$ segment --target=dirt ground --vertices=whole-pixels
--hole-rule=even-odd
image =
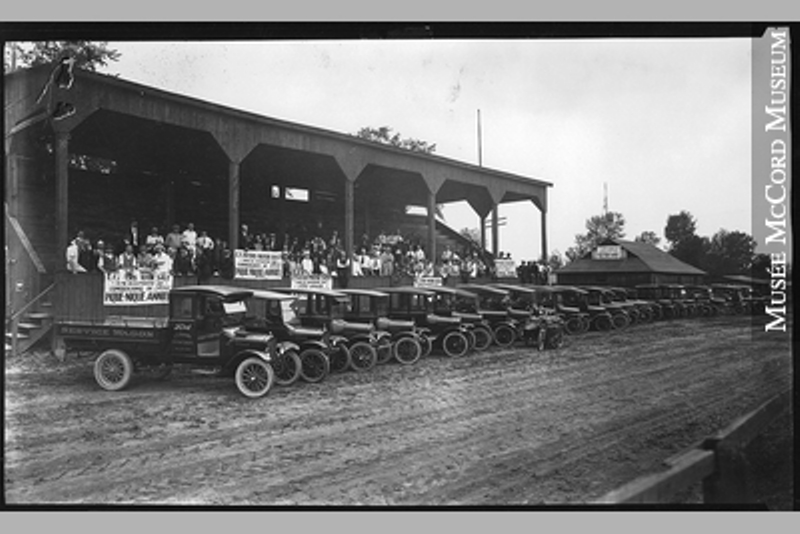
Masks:
[[[249,400],[239,394],[231,380],[180,369],[164,382],[142,376],[123,392],[104,392],[93,382],[90,355],[69,354],[63,363],[43,352],[5,361],[5,499],[7,503],[156,504],[494,505],[587,503],[636,477],[663,469],[663,461],[727,425],[792,384],[791,352],[778,336],[752,340],[748,318],[724,317],[654,323],[611,333],[591,333],[569,339],[561,349],[541,353],[527,349],[494,350],[457,359],[433,356],[411,367],[389,364],[360,375],[350,372],[332,376],[322,383],[276,387],[263,399]]]

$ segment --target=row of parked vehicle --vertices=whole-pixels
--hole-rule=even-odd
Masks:
[[[561,347],[565,334],[576,335],[591,329],[604,331],[659,319],[755,311],[757,300],[738,292],[738,286],[638,286],[636,290],[602,287],[491,285],[466,284],[456,287],[403,287],[337,290],[282,288],[263,291],[224,286],[190,286],[171,289],[168,318],[115,317],[101,322],[59,322],[55,333],[67,348],[99,352],[93,369],[97,383],[107,391],[125,388],[136,371],[146,371],[165,377],[176,363],[211,368],[223,376],[233,376],[239,391],[247,397],[263,397],[274,384],[288,386],[300,380],[317,384],[332,373],[348,371],[363,372],[392,361],[409,366],[434,352],[455,358],[494,346],[509,347],[519,342],[539,350]]]
[[[558,314],[565,321],[565,331],[569,334],[579,334],[590,330],[605,331],[627,327],[631,325],[665,319],[707,317],[723,314],[753,314],[764,313],[765,299],[753,296],[748,286],[728,284],[698,285],[662,284],[646,284],[631,288],[596,286],[547,286],[536,288],[538,304]]]
[[[409,366],[435,351],[450,357],[460,357],[472,351],[483,351],[493,345],[507,347],[519,341],[542,350],[561,346],[563,339],[563,321],[554,313],[543,312],[538,308],[509,306],[509,290],[490,286],[440,287],[396,287],[377,290],[342,290],[277,288],[273,290],[255,290],[224,286],[196,286],[177,287],[170,291],[168,318],[110,317],[103,322],[59,321],[55,332],[65,349],[100,353],[94,364],[95,381],[107,391],[126,388],[135,372],[142,371],[164,378],[175,364],[186,364],[213,369],[222,375],[233,376],[239,391],[250,398],[264,396],[274,384],[290,385],[301,379],[316,384],[332,373],[348,370],[363,372],[390,361]]]

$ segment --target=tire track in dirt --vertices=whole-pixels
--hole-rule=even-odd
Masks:
[[[580,495],[581,473],[603,464],[632,430],[669,437],[682,421],[692,420],[697,410],[716,410],[754,366],[735,368],[721,350],[708,356],[707,350],[742,340],[742,329],[727,324],[708,331],[694,323],[684,328],[664,323],[599,336],[572,339],[572,347],[541,353],[520,349],[472,355],[461,359],[432,358],[412,367],[386,366],[369,373],[336,375],[321,384],[274,390],[266,399],[254,402],[239,399],[225,380],[179,376],[172,383],[143,386],[99,400],[90,377],[80,380],[80,392],[68,381],[50,375],[45,381],[74,402],[33,419],[20,394],[6,423],[17,436],[6,443],[9,494],[16,502],[154,502],[379,504],[453,502],[454,496],[467,502],[504,503],[538,499]],[[532,494],[523,467],[549,459],[546,476],[535,479],[538,487],[551,488],[549,493]],[[110,431],[86,440],[81,420],[87,412],[107,424]],[[777,364],[759,366],[759,380],[775,382],[785,367],[783,358],[775,358]],[[36,379],[18,371],[6,385],[36,387]],[[708,388],[717,388],[719,401],[689,402]],[[569,446],[599,435],[597,447]],[[681,354],[662,355],[676,343],[686,348]],[[32,406],[52,408],[44,394]],[[657,406],[676,412],[661,421]],[[56,437],[77,449],[53,447]],[[127,429],[126,424],[146,419],[154,422]],[[54,437],[39,427],[54,422]],[[686,400],[673,393],[682,383]],[[633,397],[638,403],[620,414]],[[718,368],[727,380],[711,376]],[[41,451],[38,461],[29,457]]]

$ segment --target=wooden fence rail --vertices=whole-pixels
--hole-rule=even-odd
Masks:
[[[703,481],[703,502],[711,504],[738,504],[750,502],[746,472],[747,462],[743,448],[789,407],[791,399],[791,391],[787,390],[771,399],[718,433],[706,439],[699,445],[666,461],[668,470],[639,478],[607,494],[595,503],[602,504],[627,504],[666,503],[679,491],[695,483]]]

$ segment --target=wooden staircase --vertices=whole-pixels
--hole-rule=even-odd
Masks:
[[[8,357],[26,352],[48,335],[51,331],[53,326],[52,302],[48,299],[54,285],[51,285],[44,291],[6,321],[5,344],[5,353]]]

